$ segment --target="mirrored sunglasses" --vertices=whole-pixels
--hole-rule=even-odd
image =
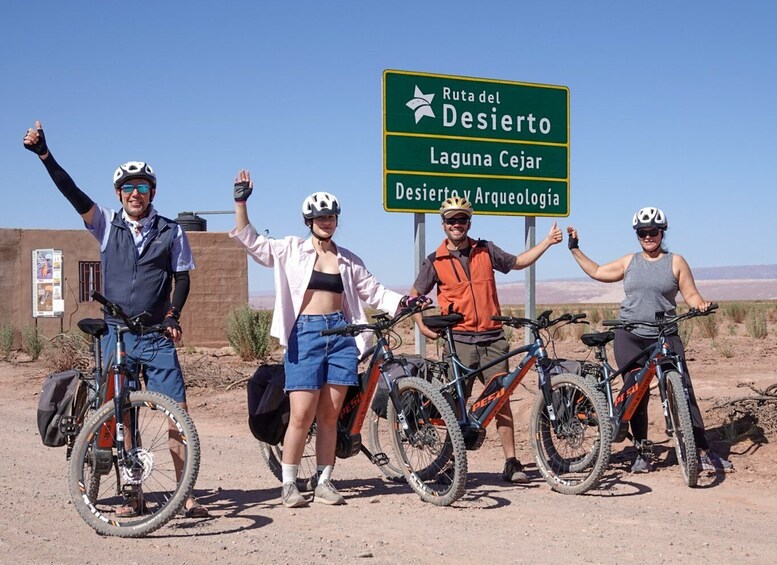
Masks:
[[[141,194],[146,194],[150,192],[151,186],[145,183],[136,185],[128,183],[121,186],[122,192],[126,194],[131,194],[135,189]]]

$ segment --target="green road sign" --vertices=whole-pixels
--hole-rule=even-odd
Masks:
[[[453,196],[464,196],[472,202],[476,214],[569,216],[569,90],[565,87],[388,70],[384,74],[384,207],[387,211],[416,212],[436,212],[444,199]]]

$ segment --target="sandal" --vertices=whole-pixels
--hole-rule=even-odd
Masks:
[[[145,504],[141,505],[139,499],[135,498],[126,498],[123,504],[116,507],[114,511],[116,516],[119,518],[130,518],[139,516],[143,513],[142,510],[145,510]]]
[[[187,518],[206,518],[211,516],[207,508],[199,503],[196,499],[192,497],[187,500],[184,505],[184,516]]]

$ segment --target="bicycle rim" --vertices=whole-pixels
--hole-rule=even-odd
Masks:
[[[685,483],[690,487],[696,486],[698,481],[698,473],[699,469],[697,451],[693,430],[689,404],[683,387],[681,375],[675,371],[669,371],[666,375],[667,400],[673,435],[675,451]]]
[[[612,429],[607,417],[607,410],[604,398],[581,377],[569,373],[552,376],[550,384],[555,421],[551,420],[543,395],[539,394],[533,407],[531,418],[531,443],[538,469],[554,491],[566,494],[581,494],[596,486],[607,467],[610,455],[612,436]]]
[[[190,494],[199,470],[200,452],[198,436],[190,418],[179,405],[167,397],[154,392],[132,392],[122,412],[124,421],[136,423],[127,425],[128,430],[134,427],[136,439],[125,463],[119,462],[115,445],[114,428],[111,424],[114,414],[113,403],[106,404],[90,416],[76,440],[69,465],[69,487],[72,501],[82,518],[100,534],[121,537],[141,537],[163,526],[179,511]],[[138,514],[130,516],[119,515],[118,511],[129,502],[129,497]],[[97,439],[102,431],[109,438],[113,447],[97,447]],[[180,477],[176,471],[176,461],[180,462]],[[170,449],[175,445],[175,456]]]
[[[449,505],[462,496],[465,490],[467,467],[466,449],[460,428],[449,404],[433,385],[416,377],[407,377],[396,380],[400,404],[407,426],[407,430],[401,425],[393,401],[388,403],[387,419],[391,429],[391,440],[396,458],[408,483],[423,500],[441,506]]]
[[[317,473],[316,446],[316,425],[314,422],[309,431],[306,440],[302,458],[298,470],[297,483],[298,489],[302,492],[308,492],[314,490],[316,485]],[[279,482],[282,481],[282,467],[281,467],[283,448],[282,443],[275,445],[259,442],[261,456],[273,475],[277,478]]]

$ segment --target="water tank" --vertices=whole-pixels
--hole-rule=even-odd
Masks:
[[[180,212],[176,219],[177,223],[186,231],[207,231],[207,220],[204,218],[192,212]]]

